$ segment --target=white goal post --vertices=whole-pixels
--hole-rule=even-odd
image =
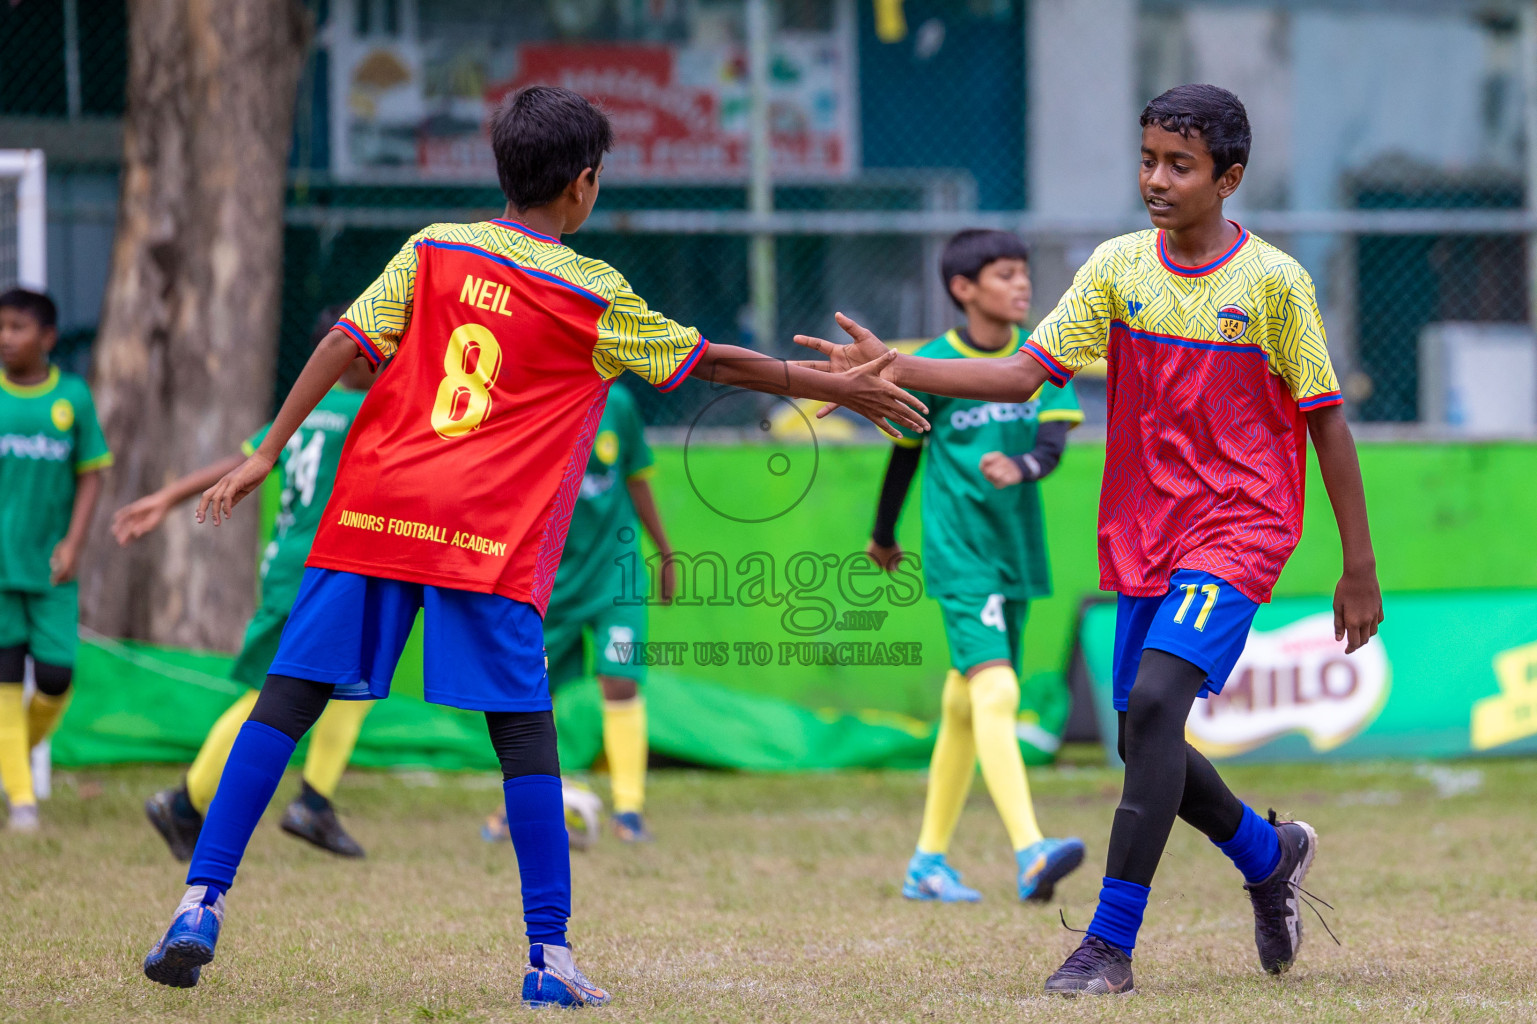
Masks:
[[[46,163],[44,151],[36,149],[0,149],[0,291],[19,286],[44,291],[47,286],[46,235]],[[40,799],[49,796],[51,788],[51,757],[47,740],[33,750],[32,762],[34,790]],[[32,673],[29,663],[26,682],[31,691]]]
[[[42,150],[0,150],[0,290],[18,285],[39,290],[47,289],[46,237],[46,161]]]

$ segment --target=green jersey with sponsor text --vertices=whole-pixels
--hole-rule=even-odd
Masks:
[[[1056,420],[1076,424],[1084,419],[1071,384],[1059,389],[1048,382],[1036,396],[1024,403],[996,403],[923,394],[919,396],[928,406],[931,430],[920,438],[907,431],[906,445],[925,445],[922,491],[923,563],[925,586],[930,594],[1001,594],[1008,599],[1026,600],[1050,594],[1050,578],[1038,484],[1029,482],[999,490],[986,480],[979,467],[983,455],[996,450],[1012,457],[1033,450],[1039,424]],[[1000,359],[1017,353],[1022,337],[1017,328],[1009,344],[996,351],[977,350],[954,329],[918,349],[917,356],[940,359]]]
[[[285,445],[277,465],[282,474],[283,488],[272,537],[264,552],[260,569],[262,606],[286,610],[292,606],[301,583],[306,561],[333,488],[344,441],[367,393],[337,387],[327,392]],[[270,422],[244,443],[241,449],[250,456],[270,430]]]
[[[44,382],[28,386],[16,385],[0,374],[0,590],[40,593],[50,590],[50,555],[69,530],[78,475],[106,467],[113,461],[98,423],[90,390],[83,379],[52,366]]]
[[[568,534],[545,619],[551,624],[609,603],[622,593],[621,559],[638,548],[638,520],[626,482],[645,478],[652,472],[653,457],[644,435],[644,425],[633,396],[618,382],[611,387],[570,521]],[[649,576],[637,572],[638,583],[643,587]]]

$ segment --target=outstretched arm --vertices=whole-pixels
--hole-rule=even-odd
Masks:
[[[1362,647],[1375,635],[1384,616],[1359,464],[1353,439],[1341,407],[1336,405],[1306,413],[1309,431],[1340,533],[1343,559],[1343,572],[1334,597],[1335,638],[1347,640],[1346,654]]]
[[[916,431],[926,431],[929,425],[921,415],[928,408],[919,400],[881,376],[896,356],[894,351],[878,353],[873,357],[828,373],[801,363],[784,361],[745,348],[712,344],[702,354],[692,376],[718,383],[763,392],[840,404],[872,421],[893,438],[903,436],[890,423],[895,422]]]
[[[159,489],[121,508],[114,514],[111,525],[111,532],[120,546],[126,546],[158,528],[172,508],[209,488],[245,461],[243,456],[233,455],[187,474]]]
[[[661,573],[660,604],[669,605],[676,591],[676,562],[655,501],[654,494],[647,479],[642,476],[632,476],[626,480],[626,486],[639,519],[656,548],[660,557]]]
[[[1001,402],[1024,402],[1029,400],[1049,378],[1044,366],[1029,354],[1021,352],[1004,358],[982,360],[960,359],[941,360],[901,354],[881,372],[883,377],[906,389],[959,398]],[[890,349],[870,331],[838,312],[834,318],[851,339],[849,344],[837,345],[820,338],[796,335],[794,341],[830,357],[831,362],[826,369],[836,372],[878,357]],[[818,416],[827,415],[828,410],[820,410]],[[811,364],[796,364],[809,368]]]
[[[316,348],[294,385],[268,432],[254,454],[205,491],[196,511],[196,521],[201,523],[211,508],[215,526],[230,515],[235,505],[257,488],[271,471],[288,440],[358,355],[358,347],[349,335],[339,329],[333,329]]]

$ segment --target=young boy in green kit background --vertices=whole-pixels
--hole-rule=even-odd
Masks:
[[[0,559],[0,778],[9,806],[9,830],[35,832],[40,824],[30,762],[30,750],[52,733],[68,703],[78,640],[78,592],[76,578],[89,524],[101,491],[101,472],[112,462],[86,381],[51,364],[49,356],[57,340],[57,308],[45,294],[20,288],[0,294]],[[29,703],[24,699],[23,680],[26,657],[33,658],[36,690]]]
[[[951,657],[941,700],[941,723],[932,758],[922,828],[904,880],[903,894],[910,899],[969,903],[982,897],[962,882],[945,857],[978,764],[1015,852],[1020,900],[1049,900],[1058,881],[1081,864],[1085,850],[1080,839],[1046,838],[1037,824],[1016,731],[1023,632],[1029,601],[1051,593],[1038,481],[1059,464],[1069,429],[1084,420],[1070,383],[1063,387],[1046,384],[1026,402],[998,403],[923,395],[931,410],[932,432],[897,441],[885,476],[868,553],[889,572],[902,555],[893,531],[924,448],[929,452],[923,487],[923,567],[926,590],[940,603]],[[1018,353],[1031,298],[1027,245],[1015,235],[998,230],[966,230],[953,237],[942,252],[940,273],[953,302],[965,315],[965,324],[926,344],[917,354],[931,359],[998,360]]]

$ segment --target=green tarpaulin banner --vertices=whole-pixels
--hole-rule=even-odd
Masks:
[[[855,712],[807,709],[776,698],[748,694],[655,669],[649,675],[647,698],[652,750],[665,757],[705,766],[761,771],[793,771],[864,767],[914,768],[926,765],[934,734],[934,725],[885,711]],[[54,763],[64,767],[132,762],[190,763],[211,724],[244,689],[224,678],[231,658],[88,637],[81,646],[75,699],[53,742]],[[497,769],[482,715],[423,702],[418,668],[415,676],[403,671],[390,698],[381,702],[367,718],[352,762],[356,765],[410,769]],[[562,766],[579,769],[589,766],[601,752],[601,698],[595,681],[588,679],[562,687],[556,702]]]
[[[1392,595],[1385,600],[1386,619],[1377,638],[1350,656],[1335,639],[1329,599],[1283,599],[1259,608],[1244,654],[1219,696],[1197,700],[1186,725],[1189,742],[1213,760],[1276,761],[1523,754],[1537,753],[1537,589]],[[1097,603],[1085,612],[1080,635],[1102,729],[1115,735],[1111,685],[1115,606]]]

